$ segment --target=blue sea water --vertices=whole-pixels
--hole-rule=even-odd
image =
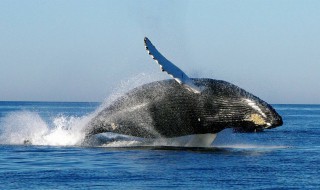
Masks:
[[[275,109],[281,114],[284,120],[284,126],[259,133],[233,133],[231,129],[220,132],[211,147],[201,148],[150,146],[145,147],[131,146],[130,140],[120,140],[112,146],[98,146],[84,147],[79,144],[83,135],[81,130],[99,107],[100,103],[41,102],[0,102],[0,189],[165,189],[169,188],[184,189],[307,189],[320,189],[320,105],[274,105]]]

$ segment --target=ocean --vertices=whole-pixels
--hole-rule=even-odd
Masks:
[[[135,140],[114,134],[103,134],[101,142],[93,146],[81,146],[81,141],[85,125],[96,112],[104,106],[99,103],[55,102],[0,102],[0,189],[7,189],[150,189],[293,189],[320,189],[320,105],[272,105],[283,118],[285,124],[281,127],[257,133],[235,133],[229,129],[220,132],[210,147],[199,148],[162,146],[155,144],[151,146],[137,146]]]

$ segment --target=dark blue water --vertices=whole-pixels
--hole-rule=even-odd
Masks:
[[[197,188],[208,189],[306,189],[320,189],[320,105],[274,105],[275,109],[283,116],[285,126],[260,133],[234,133],[230,130],[221,131],[211,147],[207,148],[147,147],[131,147],[124,144],[117,147],[81,147],[77,141],[81,136],[81,130],[77,130],[90,118],[89,113],[94,112],[100,104],[96,103],[61,103],[39,102],[0,102],[0,189],[129,189],[157,189],[162,188],[193,189]],[[31,141],[33,145],[23,145],[25,138]]]

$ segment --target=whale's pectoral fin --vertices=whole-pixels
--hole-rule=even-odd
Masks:
[[[165,71],[172,77],[180,84],[187,88],[189,90],[195,93],[201,93],[201,88],[195,85],[193,81],[179,68],[171,62],[164,57],[155,47],[147,37],[145,37],[144,41],[146,49],[153,59],[160,65],[160,69],[163,71]]]

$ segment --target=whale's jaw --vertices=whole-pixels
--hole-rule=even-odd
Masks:
[[[266,129],[270,129],[282,126],[283,125],[283,121],[281,116],[277,114],[277,115],[278,116],[273,119],[271,124],[265,127]]]

